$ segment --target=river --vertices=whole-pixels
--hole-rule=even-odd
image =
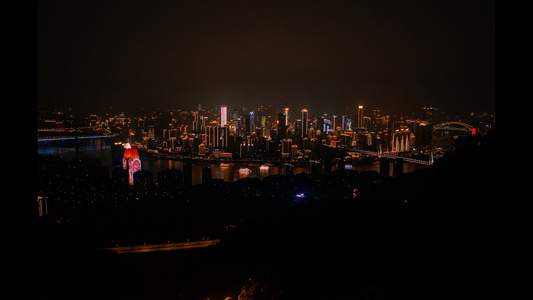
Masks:
[[[240,162],[235,162],[226,167],[217,163],[207,162],[198,162],[192,164],[192,185],[202,184],[202,168],[210,166],[213,179],[222,179],[227,182],[232,182],[247,177],[261,179],[270,175],[283,174],[284,168],[283,164],[277,165],[269,165],[268,171],[260,169],[260,165],[256,163]],[[109,167],[110,172],[115,167],[120,167],[122,163],[120,159],[113,158],[111,146],[104,141],[100,142],[96,141],[88,145],[80,148],[80,155],[99,159],[102,165]],[[183,171],[183,162],[176,160],[163,158],[141,157],[141,169],[150,171],[154,176],[154,180],[157,180],[157,173],[164,170],[174,168]],[[63,156],[68,162],[76,157],[76,152],[74,147],[61,147],[39,143],[38,148],[38,154],[58,155]],[[377,163],[367,163],[359,165],[353,165],[352,169],[359,172],[368,171],[374,171],[379,172],[379,164]],[[427,166],[416,164],[404,163],[404,173],[408,173]],[[295,166],[293,170],[294,175],[310,172],[310,166]],[[241,168],[248,168],[251,172],[243,172],[238,170]],[[392,166],[389,171],[392,172]],[[350,168],[348,164],[346,168]]]

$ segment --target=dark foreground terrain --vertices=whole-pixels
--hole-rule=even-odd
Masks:
[[[322,183],[321,196],[309,199],[297,205],[278,205],[276,209],[265,206],[263,213],[249,212],[253,217],[246,218],[247,209],[254,210],[254,205],[246,206],[239,211],[233,206],[231,213],[221,208],[219,214],[227,214],[227,218],[217,218],[217,211],[200,216],[198,223],[222,241],[218,245],[197,249],[135,254],[118,254],[100,249],[115,237],[138,230],[113,232],[114,228],[95,225],[100,223],[126,225],[108,220],[119,216],[134,228],[141,222],[150,228],[138,233],[148,236],[155,231],[167,233],[168,228],[179,231],[179,223],[159,220],[155,217],[139,220],[111,212],[109,217],[94,213],[66,224],[42,218],[38,222],[39,240],[37,277],[39,296],[43,298],[96,299],[225,299],[229,297],[236,299],[494,299],[499,284],[495,279],[495,271],[501,259],[499,251],[500,221],[501,213],[499,207],[505,200],[498,165],[494,130],[488,136],[463,138],[457,141],[454,150],[428,168],[393,178],[378,178],[374,175],[343,171],[330,174],[327,180],[313,181]],[[373,187],[351,199],[341,192],[343,184],[349,186],[353,176],[367,180],[375,177],[380,180],[358,184]],[[161,213],[160,220],[167,220],[172,212]],[[246,190],[246,182],[230,184]],[[214,230],[222,225],[224,230]]]

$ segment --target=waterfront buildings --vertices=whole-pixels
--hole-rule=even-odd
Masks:
[[[172,110],[160,111],[133,116],[124,113],[101,116],[92,113],[87,116],[85,124],[77,120],[80,125],[100,134],[104,132],[116,135],[119,141],[134,143],[141,149],[191,156],[214,157],[216,152],[229,153],[234,157],[255,158],[321,158],[322,147],[353,147],[358,149],[384,153],[391,152],[397,153],[430,154],[435,146],[435,126],[445,121],[451,121],[441,111],[433,107],[426,107],[410,114],[389,115],[381,108],[370,109],[371,115],[364,116],[363,105],[358,105],[357,113],[341,112],[337,114],[324,113],[310,117],[308,109],[301,109],[301,117],[290,120],[288,106],[278,107],[258,107],[232,108],[231,120],[228,116],[229,106],[221,104],[220,108],[206,109],[199,107],[196,111]],[[39,119],[43,130],[55,130],[50,132],[39,132],[39,136],[59,134],[54,131],[72,125],[72,117],[66,118],[61,114],[48,112]],[[493,114],[483,113],[477,114],[471,113],[462,121],[473,126],[482,135],[495,126]],[[437,132],[440,138],[448,133],[442,130]],[[288,140],[292,141],[290,147],[282,147]]]

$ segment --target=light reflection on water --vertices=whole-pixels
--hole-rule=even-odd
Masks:
[[[219,163],[202,162],[192,164],[192,185],[202,184],[202,169],[206,167],[211,167],[211,177],[214,179],[222,179],[227,182],[231,182],[248,177],[261,179],[270,175],[283,174],[285,170],[283,165],[269,165],[269,170],[261,170],[259,164],[244,162],[236,162],[232,163],[227,167],[221,167]],[[154,181],[157,180],[157,173],[172,168],[183,171],[183,162],[169,159],[161,159],[141,158],[141,166],[142,170],[148,170],[154,175]],[[114,167],[112,158],[111,149],[106,147],[96,147],[90,146],[84,148],[80,155],[87,156],[100,159],[103,166],[109,166],[111,170]],[[38,147],[38,154],[44,154],[59,155],[63,156],[67,161],[75,158],[75,148],[45,147]],[[370,171],[374,171],[379,172],[379,164],[354,165],[352,169],[359,172]],[[427,167],[422,165],[404,163],[404,173],[408,173],[420,168]],[[309,166],[295,166],[293,170],[294,175],[302,173],[310,173]],[[252,172],[240,172],[239,168],[248,168]],[[121,162],[115,161],[116,166],[121,167]]]

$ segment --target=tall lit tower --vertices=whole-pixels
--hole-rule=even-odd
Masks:
[[[289,124],[289,107],[287,106],[284,107],[285,120],[285,124]]]
[[[358,110],[358,121],[357,126],[358,128],[362,128],[363,126],[363,106],[361,105],[359,105]]]
[[[221,105],[221,127],[224,127],[227,123],[227,106],[225,105]]]
[[[307,136],[308,126],[308,110],[306,109],[302,109],[302,137],[303,137]]]
[[[255,131],[255,116],[253,111],[251,111],[250,114],[250,134]]]

